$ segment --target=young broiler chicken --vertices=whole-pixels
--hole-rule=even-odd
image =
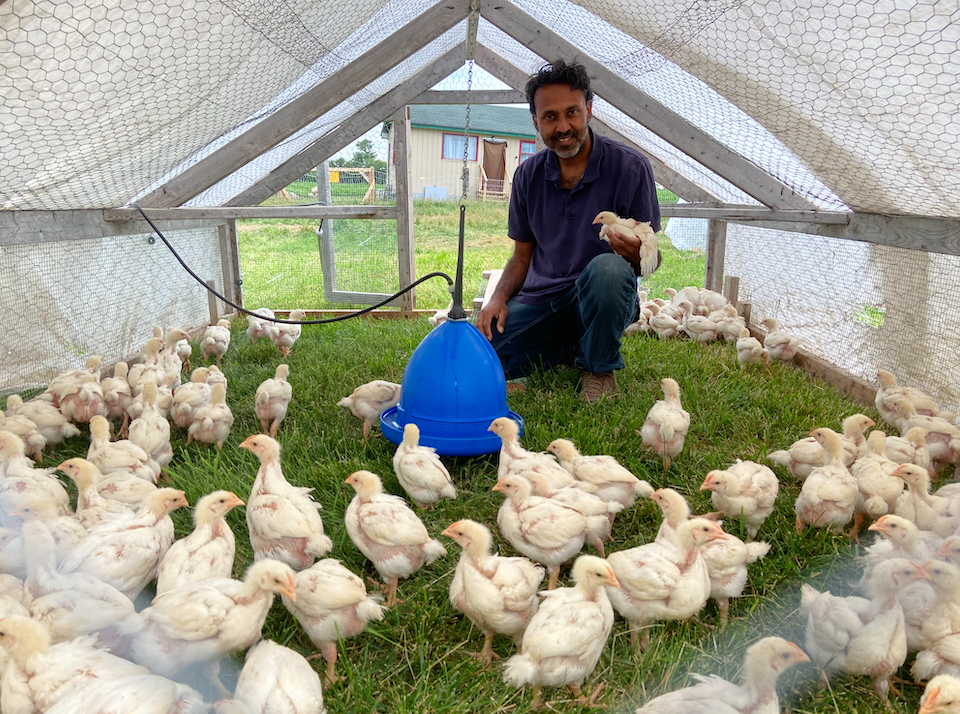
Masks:
[[[69,496],[60,481],[52,473],[53,469],[36,469],[25,455],[23,439],[10,432],[0,430],[0,516],[8,513],[24,500],[40,498],[49,500],[56,506],[58,514],[65,515],[72,513]]]
[[[182,585],[212,577],[227,578],[232,574],[235,554],[235,537],[225,517],[234,507],[241,506],[245,503],[231,492],[221,490],[205,495],[197,501],[193,514],[195,527],[190,535],[173,543],[161,560],[157,573],[156,594],[161,594]]]
[[[208,361],[211,355],[215,357],[217,365],[220,366],[222,359],[229,347],[231,336],[230,328],[231,324],[229,320],[225,319],[221,319],[214,325],[208,326],[204,331],[200,344],[203,360]]]
[[[574,485],[575,480],[568,470],[563,468],[551,454],[529,451],[520,446],[519,435],[520,431],[519,424],[510,417],[499,417],[492,421],[487,430],[500,436],[502,444],[499,454],[498,469],[498,478],[501,479],[508,475],[515,475],[532,471],[542,474],[547,477],[552,488],[562,488]]]
[[[575,556],[582,549],[590,526],[585,515],[580,511],[553,500],[533,495],[531,482],[525,477],[512,475],[501,478],[492,489],[507,495],[498,512],[497,522],[502,535],[520,553],[545,566],[549,575],[548,589],[555,589],[558,580],[560,566]]]
[[[920,701],[920,708],[917,714],[960,714],[960,678],[949,675],[938,675],[928,681]]]
[[[120,361],[115,365],[113,377],[106,377],[101,379],[101,388],[103,392],[103,401],[106,412],[105,416],[111,420],[121,418],[121,427],[119,433],[122,437],[126,436],[130,417],[128,410],[133,399],[132,390],[128,381],[128,363]]]
[[[565,469],[579,482],[596,487],[595,495],[610,503],[616,503],[623,509],[631,507],[635,502],[637,497],[649,498],[654,490],[648,482],[640,479],[616,461],[615,457],[604,455],[581,455],[572,441],[565,439],[556,439],[547,446],[547,451],[556,455],[561,466]],[[612,526],[615,514],[611,511],[610,518]]]
[[[611,234],[617,234],[622,235],[632,242],[635,237],[641,241],[638,249],[640,276],[647,277],[657,269],[659,262],[658,240],[656,234],[651,227],[649,221],[641,222],[631,218],[621,218],[611,211],[601,211],[593,220],[592,224],[602,224],[599,234],[599,238],[609,243]]]
[[[314,489],[293,486],[285,478],[280,466],[280,444],[267,435],[258,434],[247,438],[240,446],[256,455],[260,461],[260,466],[247,503],[246,518],[250,540],[256,560],[271,558],[279,560],[297,570],[307,568],[332,549],[332,541],[325,534],[319,511],[321,507],[309,494]]]
[[[826,455],[822,445],[811,435],[793,443],[789,449],[770,452],[767,457],[770,461],[787,467],[793,475],[804,480],[813,468],[826,464]],[[843,464],[848,467],[866,453],[866,443],[865,430],[874,425],[873,420],[862,414],[855,414],[845,418],[842,423]]]
[[[762,344],[771,358],[785,362],[792,362],[796,356],[800,343],[797,339],[789,336],[779,330],[779,322],[773,318],[766,318],[761,323],[767,331]]]
[[[434,504],[443,498],[456,499],[457,492],[448,470],[441,461],[435,449],[419,445],[420,431],[416,424],[410,422],[405,425],[401,443],[395,451],[393,458],[394,471],[401,486],[420,509],[432,508]]]
[[[710,585],[710,598],[716,602],[720,613],[720,627],[725,626],[728,620],[730,599],[742,596],[748,573],[747,566],[762,558],[769,552],[771,545],[765,542],[745,542],[728,532],[727,538],[708,541],[700,550],[706,564]]]
[[[921,427],[913,427],[902,436],[887,436],[886,441],[886,456],[897,464],[912,463],[926,469],[933,475],[933,465],[926,442],[927,430]]]
[[[809,657],[795,644],[778,637],[767,637],[753,644],[747,649],[744,659],[742,682],[739,686],[716,675],[693,675],[698,684],[657,697],[636,710],[636,714],[691,714],[705,712],[716,714],[779,714],[780,710],[776,687],[777,678],[789,668],[797,664],[809,661]]]
[[[543,476],[534,472],[529,472],[521,475],[531,483],[533,495],[549,499],[582,513],[587,523],[587,530],[585,534],[585,542],[593,546],[601,556],[605,557],[604,542],[610,539],[613,516],[622,509],[619,503],[605,501],[597,496],[577,488],[572,487],[557,489],[551,488],[547,479]]]
[[[607,589],[614,607],[629,624],[631,644],[637,645],[637,631],[642,630],[639,642],[640,650],[646,649],[649,639],[649,625],[661,620],[689,620],[705,606],[710,594],[710,584],[705,561],[700,551],[707,541],[728,537],[717,523],[701,518],[693,518],[679,526],[677,533],[679,547],[667,542],[654,542],[612,554],[606,559],[620,583],[620,587]]]
[[[930,456],[934,462],[955,464],[960,463],[960,428],[941,416],[929,416],[920,414],[912,403],[905,399],[900,399],[895,402],[895,406],[901,417],[900,427],[902,433],[906,433],[909,429],[919,426],[927,430],[926,441]]]
[[[177,425],[187,430],[195,419],[196,413],[200,408],[210,402],[212,390],[211,386],[205,382],[210,370],[203,366],[192,371],[190,381],[179,386],[174,392],[169,416]]]
[[[54,445],[80,434],[80,430],[49,403],[41,401],[32,401],[24,402],[19,395],[8,395],[5,412],[8,417],[12,415],[26,417],[36,424],[38,431],[45,437],[47,445]]]
[[[377,423],[382,412],[398,403],[400,398],[401,385],[383,380],[375,380],[358,387],[348,396],[344,397],[337,402],[337,406],[348,408],[353,415],[363,420],[363,437],[364,441],[369,438],[373,425]]]
[[[156,405],[157,401],[158,387],[151,382],[147,382],[141,395],[144,399],[144,405],[140,415],[131,421],[128,428],[128,439],[139,446],[163,469],[173,458],[173,453],[170,437],[170,425],[168,419],[159,412]]]
[[[287,380],[289,373],[289,365],[281,364],[276,367],[275,377],[266,379],[258,386],[255,396],[255,411],[261,425],[261,431],[275,438],[279,425],[286,415],[292,396],[292,387]]]
[[[525,557],[506,557],[492,553],[492,534],[487,527],[474,521],[465,519],[452,524],[440,534],[452,538],[463,550],[449,588],[449,599],[454,608],[463,613],[485,636],[484,646],[477,656],[487,666],[498,656],[493,650],[493,641],[496,634],[502,634],[510,638],[519,647],[525,629],[538,608],[538,588],[545,575],[545,570]]]
[[[941,410],[936,401],[919,389],[900,386],[895,376],[890,371],[880,370],[876,376],[880,385],[875,397],[875,404],[878,411],[886,422],[902,432],[907,431],[902,425],[903,417],[896,405],[899,400],[905,400],[913,405],[918,414],[928,416],[941,416]],[[949,421],[953,421],[953,415],[948,413],[942,416]]]
[[[657,335],[658,339],[670,339],[678,337],[682,332],[679,320],[658,305],[653,305],[650,307],[651,315],[648,322],[651,329]]]
[[[921,568],[903,559],[891,559],[877,566],[868,583],[869,599],[855,596],[839,597],[826,592],[821,593],[808,584],[801,584],[800,614],[806,617],[805,644],[813,662],[821,671],[822,681],[826,684],[833,673],[841,671],[849,674],[871,676],[877,696],[886,701],[889,688],[889,678],[905,661],[907,649],[903,611],[897,598],[898,591],[908,584],[929,577]]]
[[[31,453],[33,459],[39,463],[42,459],[42,451],[48,442],[34,422],[25,417],[16,415],[6,416],[0,409],[0,430],[14,433],[22,439],[25,445],[25,449]]]
[[[48,499],[23,499],[8,515],[8,519],[37,520],[45,524],[50,531],[55,543],[55,557],[58,564],[77,547],[88,535],[87,529],[80,524],[73,515],[59,515],[56,506]]]
[[[730,519],[741,518],[750,541],[754,539],[768,516],[772,513],[779,490],[779,481],[771,469],[751,461],[738,460],[726,470],[713,470],[708,473],[699,490],[711,490],[711,503],[721,517]]]
[[[275,318],[275,312],[268,308],[259,308],[247,314],[248,327],[246,333],[250,339],[252,344],[255,344],[256,340],[265,337],[269,339],[272,331],[276,329],[276,324],[271,320],[261,319],[265,317]]]
[[[136,674],[109,680],[84,680],[70,691],[70,696],[63,697],[43,714],[209,714],[210,704],[204,701],[202,695],[192,687],[152,674]]]
[[[645,445],[662,456],[664,469],[668,469],[672,459],[681,453],[686,435],[690,426],[690,414],[681,407],[679,384],[671,378],[663,378],[660,383],[665,398],[657,401],[649,411],[644,424],[636,433],[640,435]]]
[[[96,466],[104,475],[117,471],[127,471],[152,484],[156,484],[160,471],[160,465],[141,446],[129,440],[110,441],[109,424],[105,417],[95,416],[90,422],[90,433],[91,441],[87,454],[87,460]]]
[[[320,714],[325,714],[323,691],[319,677],[310,664],[302,655],[270,640],[262,640],[249,649],[235,689],[234,699],[218,703],[216,711],[220,714]]]
[[[0,621],[0,645],[10,656],[0,689],[0,707],[6,713],[19,714],[49,711],[60,701],[65,699],[74,707],[60,710],[75,712],[76,701],[72,697],[75,690],[86,682],[106,683],[126,676],[148,674],[145,668],[95,647],[94,637],[83,637],[51,645],[49,632],[44,624],[30,618],[11,616]]]
[[[377,598],[368,594],[363,580],[335,559],[321,559],[311,566],[294,574],[296,597],[295,601],[286,596],[280,598],[287,609],[298,621],[326,663],[325,680],[331,684],[339,681],[335,671],[337,656],[337,645],[340,640],[359,635],[371,620],[382,621],[384,611]]]
[[[713,341],[718,338],[718,327],[716,323],[705,316],[694,314],[692,304],[686,301],[682,301],[679,306],[683,312],[684,316],[681,322],[681,330],[691,339],[696,342],[704,343]]]
[[[748,328],[745,327],[741,329],[740,334],[735,344],[738,363],[741,369],[751,364],[764,364],[769,370],[769,353],[757,339],[752,337]]]
[[[904,488],[904,481],[892,475],[898,465],[886,456],[886,434],[879,430],[874,430],[869,436],[867,454],[857,460],[850,468],[851,473],[857,481],[859,492],[855,507],[854,523],[847,535],[859,543],[859,530],[864,520],[868,518],[872,521],[894,510],[896,503]]]
[[[943,488],[948,492],[944,495],[939,492],[930,494],[930,486],[929,473],[924,469],[911,463],[896,467],[892,475],[903,480],[905,484],[904,492],[897,500],[893,509],[894,513],[913,522],[921,529],[933,531],[942,537],[953,534],[960,525],[960,502],[955,493],[951,493],[953,484]]]
[[[542,705],[540,694],[542,686],[555,687],[566,686],[576,698],[577,704],[593,706],[604,687],[598,684],[589,698],[584,695],[581,688],[584,681],[594,670],[612,629],[614,615],[607,593],[619,587],[618,580],[608,562],[594,556],[585,555],[578,557],[572,568],[573,587],[560,588],[543,593],[543,600],[527,626],[522,638],[519,653],[511,657],[504,666],[503,681],[516,687],[533,685],[532,710]]]
[[[856,480],[842,462],[843,445],[838,434],[822,426],[811,433],[823,447],[827,455],[827,464],[815,467],[804,481],[799,495],[795,503],[796,521],[796,531],[799,536],[805,525],[837,529],[841,528],[852,519],[859,490]]]
[[[53,397],[53,403],[67,419],[75,423],[87,423],[93,415],[104,413],[103,394],[100,384],[100,366],[103,358],[95,355],[88,358],[84,369],[61,374],[52,381],[47,390]]]
[[[92,529],[87,537],[60,564],[60,571],[67,574],[77,571],[90,573],[112,585],[133,600],[155,576],[161,560],[174,539],[174,526],[169,514],[178,508],[189,505],[182,491],[166,488],[156,490],[145,499],[140,509],[130,517],[119,517],[102,523]]]
[[[934,591],[933,599],[921,604],[926,606],[914,615],[919,624],[918,631],[914,633],[915,647],[918,653],[910,671],[917,682],[941,674],[960,676],[960,570],[953,563],[941,561],[931,561],[922,566],[922,570],[928,575]],[[904,610],[910,606],[905,603]]]
[[[361,470],[351,474],[345,481],[357,492],[347,508],[344,517],[347,532],[352,542],[372,562],[385,584],[386,607],[393,607],[398,603],[397,594],[399,579],[408,577],[425,565],[446,554],[444,546],[430,537],[423,523],[401,498],[383,492],[381,480],[375,473]]]
[[[213,578],[183,585],[156,597],[150,607],[129,617],[117,627],[126,638],[131,659],[148,667],[154,674],[174,678],[193,667],[201,667],[209,682],[226,697],[231,696],[219,679],[220,658],[251,646],[260,639],[263,625],[277,592],[296,600],[293,572],[287,565],[275,560],[267,559],[256,562],[248,568],[242,581],[225,578]]]
[[[62,573],[57,570],[57,562],[53,535],[44,523],[34,518],[28,518],[22,529],[26,558],[27,577],[24,584],[24,603],[29,610],[30,616],[46,625],[52,642],[62,642],[112,626],[134,611],[133,603],[120,591],[91,574],[83,572]]]
[[[665,542],[678,547],[680,546],[679,527],[690,519],[690,510],[689,505],[685,497],[675,490],[670,488],[661,488],[654,492],[650,498],[660,507],[662,514],[661,523],[654,542]]]
[[[271,331],[268,335],[273,343],[278,347],[284,357],[289,357],[292,346],[300,338],[302,331],[301,324],[273,323],[275,329]],[[289,313],[288,320],[293,321],[300,321],[304,319],[306,315],[305,311],[301,309],[295,309]]]
[[[209,403],[201,407],[196,411],[193,422],[188,429],[187,444],[194,440],[204,443],[215,443],[218,450],[222,449],[223,444],[229,435],[230,430],[234,422],[234,416],[225,399],[226,387],[222,384],[215,384],[211,391],[211,399]]]

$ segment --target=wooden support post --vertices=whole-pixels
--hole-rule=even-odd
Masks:
[[[333,242],[333,222],[329,219],[325,219],[320,222],[318,233],[318,240],[322,271],[324,296],[326,301],[333,302],[333,294],[336,290],[336,279],[335,258]],[[318,203],[328,206],[332,205],[332,198],[328,162],[323,162],[316,170],[318,189]]]
[[[401,288],[413,282],[415,273],[414,238],[414,226],[412,180],[410,153],[411,139],[409,116],[409,108],[405,106],[394,115],[393,123],[395,135],[396,191],[399,280]],[[408,312],[416,308],[415,290],[410,290],[401,297],[400,306],[402,312]]]
[[[711,219],[708,224],[708,239],[704,287],[715,292],[721,292],[724,283],[723,278],[725,254],[726,233],[727,225],[724,221]]]
[[[726,276],[724,280],[723,294],[731,304],[738,308],[739,313],[738,297],[739,285],[739,277],[733,276]]]
[[[218,226],[222,273],[222,278],[224,287],[223,294],[230,301],[242,306],[242,291],[240,285],[240,276],[236,220],[232,219]],[[228,313],[233,312],[233,307],[228,307],[224,311]]]
[[[208,297],[208,304],[210,319],[210,325],[215,325],[219,319],[219,312],[218,299],[212,292],[208,291],[207,293]],[[216,280],[207,280],[206,282],[207,286],[216,291]]]

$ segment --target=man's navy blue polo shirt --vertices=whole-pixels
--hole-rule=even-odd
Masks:
[[[608,243],[599,239],[600,225],[591,223],[600,211],[612,211],[619,216],[649,222],[655,231],[660,230],[660,214],[654,178],[649,161],[636,150],[590,131],[592,144],[589,161],[581,180],[572,190],[559,187],[560,169],[557,155],[547,148],[522,163],[515,172],[509,209],[508,236],[516,241],[536,243],[524,285],[516,298],[520,303],[537,304],[556,299],[571,287],[589,261],[597,255],[612,251]]]

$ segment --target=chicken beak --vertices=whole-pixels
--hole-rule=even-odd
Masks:
[[[67,461],[64,461],[56,467],[56,470],[62,471],[66,473],[65,465],[67,464]]]
[[[294,581],[292,576],[288,575],[288,581],[286,585],[278,592],[288,597],[292,601],[296,602],[296,590]]]
[[[926,693],[926,697],[917,714],[935,714],[944,710],[938,703],[940,692],[940,687],[935,687]]]
[[[460,522],[455,522],[442,531],[440,535],[448,537],[455,540],[454,536],[452,534],[452,529]]]
[[[916,578],[919,580],[932,581],[932,579],[927,571],[921,566],[916,565],[915,563],[911,563],[916,570]]]
[[[247,449],[248,450],[252,450],[251,442],[256,437],[253,435],[244,440],[240,445],[239,443],[239,448]]]
[[[794,644],[795,651],[793,661],[794,663],[798,663],[809,662],[810,660],[809,656],[799,647]]]
[[[245,502],[241,499],[238,497],[234,495],[233,502],[232,501],[233,507],[245,506]]]
[[[711,482],[712,478],[709,473],[702,484],[699,488],[700,491],[708,490],[712,490],[711,486],[712,486]]]
[[[498,481],[492,488],[492,490],[497,491],[502,493],[505,492],[501,481]]]
[[[889,533],[885,519],[885,517],[882,517],[873,523],[868,526],[868,530],[882,533],[889,536]]]
[[[613,587],[620,588],[619,582],[612,570],[608,568],[608,577],[604,580],[605,584]]]

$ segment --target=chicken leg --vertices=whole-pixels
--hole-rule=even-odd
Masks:
[[[232,697],[232,693],[225,687],[220,679],[220,659],[208,662],[203,668],[204,674],[207,679],[213,686],[223,697],[228,699]]]
[[[574,683],[566,686],[576,698],[576,703],[589,708],[604,709],[610,708],[606,705],[601,705],[596,703],[597,698],[600,696],[605,688],[605,683],[601,683],[596,686],[589,698],[584,695],[579,684]]]
[[[335,667],[338,654],[336,642],[327,642],[322,644],[320,652],[310,655],[306,659],[310,661],[322,656],[326,666],[323,686],[327,687],[338,682],[340,679],[335,673]]]

